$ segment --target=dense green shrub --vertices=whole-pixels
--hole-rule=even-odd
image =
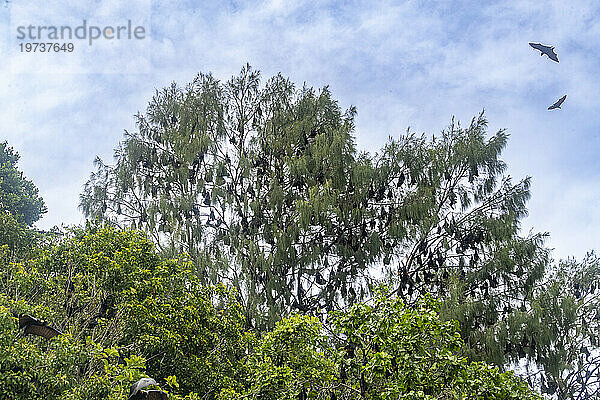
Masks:
[[[292,316],[277,324],[276,328],[262,339],[247,364],[249,380],[243,393],[229,389],[221,393],[221,399],[382,399],[540,399],[526,384],[510,372],[504,373],[483,363],[470,362],[460,353],[464,345],[455,322],[441,321],[438,311],[438,303],[427,297],[416,307],[407,307],[397,298],[382,289],[377,296],[373,305],[361,303],[352,306],[349,311],[330,314],[331,320],[324,324],[309,316]]]

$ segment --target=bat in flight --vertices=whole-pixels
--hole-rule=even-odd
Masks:
[[[63,333],[51,326],[46,322],[45,322],[26,314],[19,314],[13,313],[13,316],[18,319],[19,329],[24,329],[24,334],[31,334],[43,337],[49,339],[61,334]]]
[[[554,50],[554,46],[547,46],[540,43],[537,43],[529,42],[529,45],[533,48],[540,51],[541,52],[540,56],[543,56],[545,53],[548,57],[548,58],[558,63],[559,62],[557,54]]]
[[[548,106],[548,110],[552,110],[558,108],[560,109],[562,104],[565,100],[567,97],[567,95],[565,95],[562,97],[554,103],[549,107]]]

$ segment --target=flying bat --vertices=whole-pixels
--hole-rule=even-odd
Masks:
[[[565,100],[567,96],[568,95],[565,95],[562,97],[554,103],[549,107],[548,106],[548,110],[550,110],[558,108],[560,109],[562,104]]]
[[[533,48],[540,51],[541,52],[540,56],[542,56],[545,54],[552,60],[558,63],[559,62],[557,54],[554,50],[554,46],[547,46],[540,43],[537,43],[529,42],[529,45]]]
[[[61,334],[63,333],[51,326],[46,322],[45,322],[26,314],[19,314],[13,313],[13,316],[18,319],[19,329],[24,329],[24,334],[31,334],[43,337],[49,339]]]

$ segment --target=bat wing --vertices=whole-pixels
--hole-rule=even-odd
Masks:
[[[43,337],[47,339],[50,339],[63,333],[54,328],[46,325],[45,325],[29,325],[25,327],[25,334],[31,334]]]
[[[557,54],[554,50],[553,46],[552,48],[549,48],[546,53],[550,59],[556,62],[559,62]]]
[[[19,323],[19,329],[24,329],[24,334],[31,334],[43,337],[49,339],[63,333],[50,326],[45,322],[26,314],[22,314],[17,316]]]
[[[558,57],[552,46],[547,46],[540,43],[537,43],[529,42],[529,45],[533,48],[541,52],[541,55],[545,54],[552,60],[559,63],[558,58]]]
[[[557,109],[555,108],[560,108],[562,104],[566,99],[567,95],[565,95],[562,97],[554,103],[549,107],[548,106],[548,110]]]
[[[19,327],[19,329],[22,329],[28,327],[26,326],[35,325],[43,325],[42,321],[29,315],[25,314],[20,314],[22,315],[18,315]]]
[[[539,43],[537,43],[529,42],[529,45],[533,48],[542,52],[544,52],[544,50],[545,46]]]

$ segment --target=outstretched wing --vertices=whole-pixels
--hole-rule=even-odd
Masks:
[[[566,99],[567,95],[565,95],[562,97],[554,103],[549,107],[548,106],[548,110],[557,109],[555,108],[560,108],[562,104]]]
[[[537,43],[529,42],[529,45],[533,48],[542,52],[543,53],[546,47],[547,46],[541,45],[543,44]]]
[[[19,323],[19,329],[22,329],[28,327],[26,326],[35,325],[43,325],[42,321],[29,315],[25,314],[20,314],[22,315],[17,315],[17,316]]]
[[[27,325],[24,330],[25,334],[31,334],[43,337],[47,339],[50,339],[63,333],[54,328],[50,326],[44,325]]]
[[[553,47],[551,47],[544,53],[547,54],[550,59],[556,62],[559,62],[558,57],[556,52],[555,52]]]
[[[24,329],[24,334],[31,334],[43,337],[49,339],[61,334],[63,333],[50,326],[45,322],[41,320],[26,314],[18,315],[19,329]]]

